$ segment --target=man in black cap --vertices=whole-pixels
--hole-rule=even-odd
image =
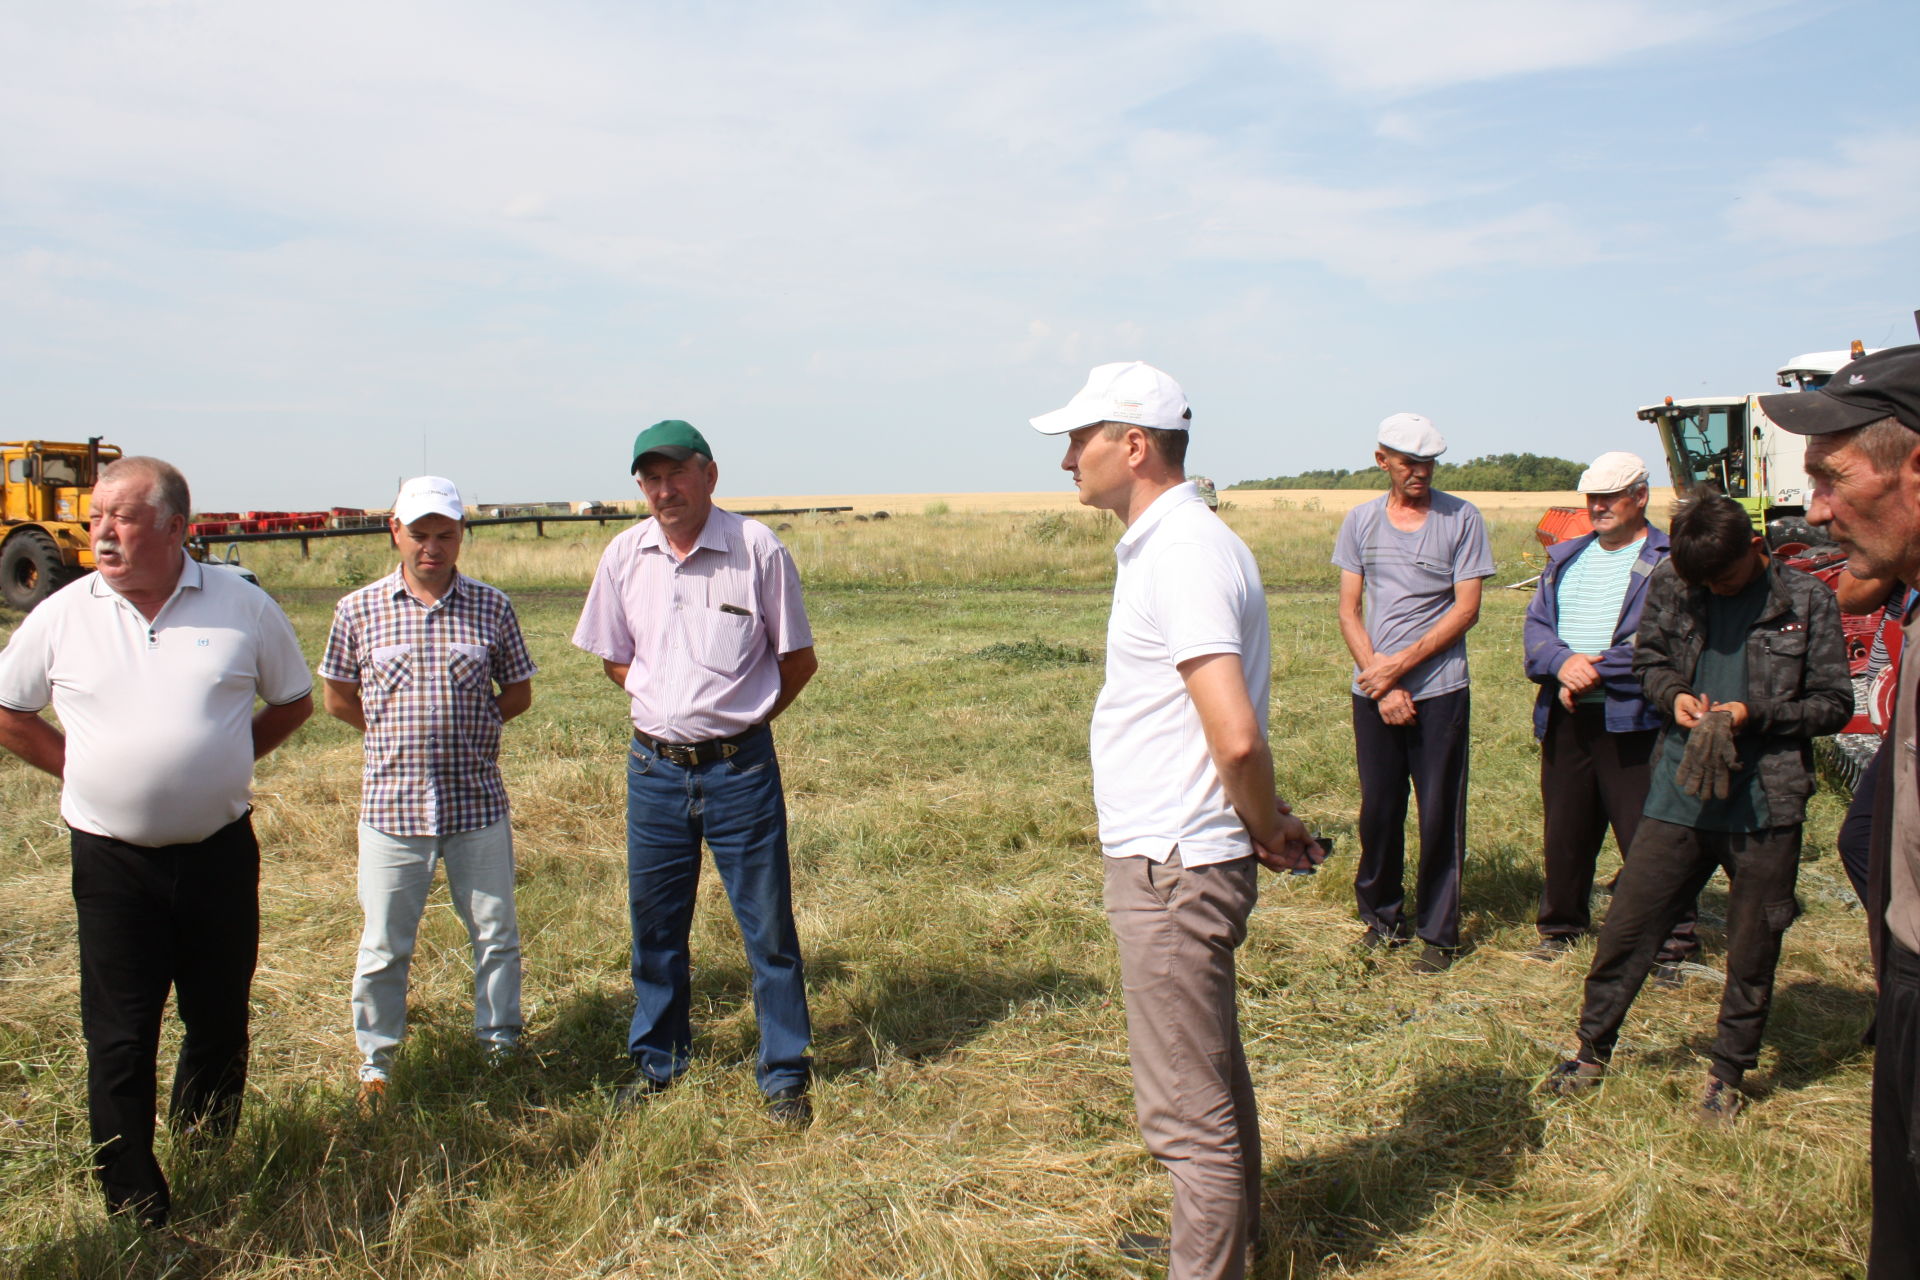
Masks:
[[[1907,661],[1899,674],[1890,775],[1878,787],[1869,871],[1868,918],[1879,986],[1873,1092],[1872,1159],[1873,1216],[1868,1280],[1891,1280],[1920,1273],[1920,1175],[1915,1162],[1920,1136],[1916,1107],[1920,1070],[1920,793],[1913,749],[1920,661]],[[1848,570],[1858,578],[1894,577],[1910,585],[1920,583],[1920,344],[1882,350],[1844,366],[1822,390],[1761,397],[1761,408],[1781,428],[1807,436],[1806,471],[1813,485],[1807,518],[1849,554]],[[1909,614],[1904,643],[1915,643],[1916,621]]]

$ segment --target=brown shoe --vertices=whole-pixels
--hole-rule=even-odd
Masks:
[[[1696,1108],[1696,1119],[1703,1125],[1711,1127],[1729,1127],[1745,1108],[1746,1099],[1737,1086],[1715,1077],[1709,1077],[1707,1086]]]
[[[373,1078],[360,1081],[355,1106],[360,1117],[371,1119],[384,1108],[387,1083],[385,1079]]]

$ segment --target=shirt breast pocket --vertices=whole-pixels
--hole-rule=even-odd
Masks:
[[[1450,589],[1453,584],[1452,566],[1446,562],[1424,557],[1415,556],[1410,560],[1413,576],[1430,590],[1439,590]]]
[[[452,642],[448,644],[447,663],[450,682],[457,689],[486,690],[490,685],[490,655],[488,645]]]
[[[369,656],[367,674],[369,683],[386,692],[397,692],[411,686],[413,657],[411,644],[375,646]]]
[[[764,642],[763,633],[756,618],[714,608],[707,610],[701,624],[703,632],[695,637],[694,656],[700,665],[720,674],[732,674],[740,671],[756,656]]]

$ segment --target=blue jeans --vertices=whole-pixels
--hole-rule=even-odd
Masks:
[[[810,1026],[801,955],[792,910],[786,809],[772,732],[764,727],[748,735],[733,757],[687,768],[659,757],[636,739],[631,743],[628,774],[628,851],[633,983],[636,999],[628,1047],[638,1069],[656,1081],[669,1082],[687,1069],[691,1051],[689,938],[694,911],[703,837],[730,899],[753,974],[752,992],[760,1037],[757,1080],[765,1094],[808,1082]]]

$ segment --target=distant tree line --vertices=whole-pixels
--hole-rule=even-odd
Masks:
[[[1438,489],[1469,491],[1561,491],[1574,489],[1584,464],[1564,459],[1520,453],[1487,455],[1459,463],[1441,462],[1436,466],[1432,484]],[[1333,469],[1310,470],[1291,475],[1235,483],[1227,488],[1251,490],[1319,489],[1386,490],[1387,474],[1377,466],[1361,470]]]

